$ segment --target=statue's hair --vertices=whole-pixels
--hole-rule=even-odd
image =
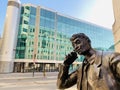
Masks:
[[[91,42],[91,41],[88,36],[87,36],[83,33],[76,33],[78,34],[73,34],[71,38],[70,37],[70,41],[72,41],[77,38],[79,38],[86,39],[90,44]]]

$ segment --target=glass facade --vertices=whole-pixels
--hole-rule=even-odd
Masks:
[[[37,7],[38,6],[24,5],[26,6],[22,6],[21,11],[20,19],[19,30],[17,40],[16,53],[15,58],[18,59],[31,59],[35,58],[39,61],[40,60],[53,60],[60,61],[64,60],[64,56],[73,50],[71,43],[69,39],[72,35],[72,34],[79,33],[84,33],[89,36],[92,42],[92,47],[96,49],[108,50],[108,48],[114,44],[113,42],[113,38],[112,31],[108,29],[98,26],[94,24],[89,23],[72,17],[62,15],[54,11],[46,9],[47,8]],[[81,60],[82,56],[81,58],[80,56],[78,60]]]

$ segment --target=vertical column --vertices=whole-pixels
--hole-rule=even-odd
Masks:
[[[5,22],[4,27],[4,31],[2,41],[2,45],[0,55],[0,73],[6,73],[13,72],[13,64],[15,55],[15,51],[17,39],[18,28],[20,16],[20,5],[21,5],[19,0],[8,0],[8,4],[6,14]]]
[[[57,34],[57,11],[55,14],[55,25],[54,23],[55,27],[54,38],[54,61],[56,61],[56,57],[57,57],[56,53],[58,52],[56,52],[57,46],[57,40],[56,42]]]
[[[120,52],[120,0],[113,0],[113,4],[114,18],[115,20],[113,26],[113,32],[115,45],[115,50],[116,52]]]
[[[39,32],[40,20],[40,7],[38,5],[36,13],[36,19],[35,28],[34,41],[34,54],[33,52],[34,56],[35,57],[33,57],[35,60],[38,52],[38,38]]]

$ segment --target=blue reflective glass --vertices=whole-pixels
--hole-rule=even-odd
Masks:
[[[84,33],[89,36],[92,42],[92,44],[94,48],[99,48],[108,49],[112,44],[113,46],[114,41],[113,43],[113,38],[112,31],[106,28],[101,27],[87,22],[80,20],[81,21],[70,18],[59,15],[57,15],[57,30],[58,30],[57,32],[61,33],[67,36],[67,37],[71,37],[73,35],[71,34],[78,33]]]
[[[35,17],[31,15],[30,14],[29,24],[31,25],[35,25],[36,17]]]
[[[55,19],[55,13],[54,12],[43,9],[42,8],[40,12],[41,16],[52,19]]]
[[[40,19],[40,23],[41,21],[40,26],[42,26],[48,28],[54,29],[55,27],[55,13],[54,12],[43,9],[40,10],[40,17],[41,15]]]
[[[35,17],[36,15],[36,8],[34,7],[30,7],[30,14],[34,15]]]

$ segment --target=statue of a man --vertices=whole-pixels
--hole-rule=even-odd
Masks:
[[[120,55],[119,53],[111,52],[106,52],[94,50],[91,46],[91,40],[83,33],[77,33],[79,34],[74,34],[70,39],[72,43],[73,49],[74,47],[74,52],[69,53],[65,58],[63,65],[61,65],[60,70],[58,76],[57,83],[57,87],[60,89],[65,89],[70,87],[76,84],[77,84],[77,89],[80,90],[120,90]],[[77,59],[77,54],[86,56],[85,57],[83,62],[81,66],[75,71],[70,74],[69,73],[69,68],[72,63]]]

